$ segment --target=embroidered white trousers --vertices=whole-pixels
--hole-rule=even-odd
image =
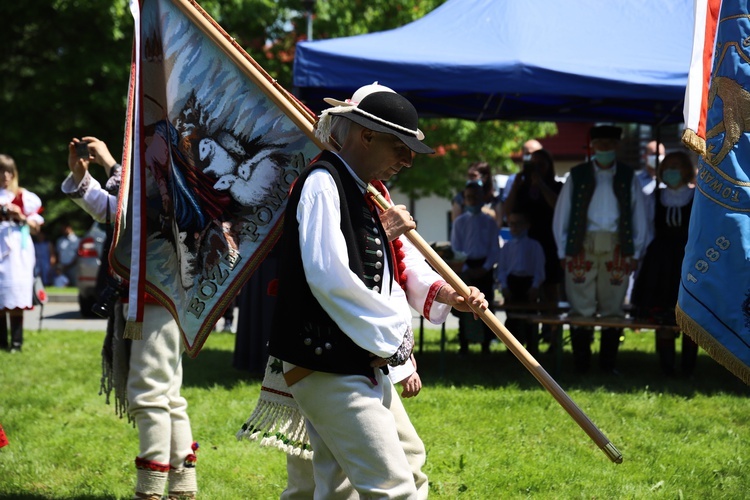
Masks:
[[[141,459],[170,465],[175,468],[182,467],[187,456],[193,453],[192,447],[193,439],[187,409],[187,401],[180,394],[183,373],[182,364],[183,343],[175,320],[165,308],[159,305],[145,304],[142,340],[132,340],[127,391],[130,412],[135,421],[138,429],[140,448],[138,455]],[[123,311],[127,316],[127,303]]]
[[[400,442],[410,466],[417,490],[417,499],[422,500],[428,498],[429,485],[427,475],[422,471],[426,458],[426,450],[408,416],[395,386],[391,385],[392,390],[391,403],[389,408],[394,417]],[[281,495],[281,500],[308,500],[314,496],[315,485],[312,461],[295,456],[287,455],[287,487]],[[335,487],[334,497],[340,500],[356,500],[361,498],[352,487],[348,480]]]
[[[390,407],[394,405],[402,405],[389,379],[378,370],[376,374],[376,385],[368,377],[315,372],[293,385],[290,390],[307,420],[307,428],[313,451],[313,470],[315,482],[315,499],[330,499],[349,498],[351,490],[344,486],[347,478],[362,498],[373,499],[417,499],[417,487],[405,449],[400,440],[396,418]],[[404,410],[403,416],[409,419]]]

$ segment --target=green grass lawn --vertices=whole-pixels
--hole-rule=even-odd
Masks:
[[[71,295],[78,295],[78,287],[64,287],[46,286],[45,289],[48,294]]]
[[[660,373],[653,349],[653,332],[627,333],[618,361],[624,376],[572,375],[572,357],[567,345],[557,382],[624,455],[623,464],[614,465],[552,397],[501,344],[487,357],[475,351],[467,358],[458,358],[454,331],[449,331],[447,352],[440,353],[439,330],[425,330],[425,352],[418,356],[419,368],[425,387],[419,396],[404,403],[429,452],[426,466],[432,498],[496,499],[501,498],[717,498],[742,499],[750,496],[750,389],[701,351],[693,379],[666,378]],[[0,353],[0,420],[12,444],[0,450],[0,498],[28,499],[65,498],[106,499],[131,497],[138,432],[118,417],[99,394],[101,332],[59,331],[27,331],[23,354]],[[183,394],[188,398],[194,434],[200,444],[198,470],[201,499],[277,499],[286,481],[284,454],[246,441],[238,442],[233,436],[254,408],[261,381],[231,367],[234,335],[213,333],[197,359],[186,359]],[[553,361],[550,353],[539,356],[544,367]]]

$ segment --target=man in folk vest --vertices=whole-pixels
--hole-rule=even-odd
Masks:
[[[409,265],[399,266],[399,252],[392,252],[390,243],[416,226],[403,205],[394,207],[380,215],[365,196],[366,182],[387,179],[412,165],[413,153],[433,153],[423,142],[416,111],[409,101],[395,92],[375,92],[364,97],[356,106],[338,106],[328,111],[350,122],[338,152],[325,151],[301,172],[291,191],[285,214],[284,232],[279,244],[278,294],[269,346],[271,355],[282,360],[284,378],[305,419],[312,449],[316,499],[340,496],[343,482],[347,478],[359,495],[368,498],[418,498],[417,486],[399,437],[395,418],[389,409],[394,392],[383,369],[409,362],[413,344],[411,310],[398,273],[409,272]],[[487,301],[479,290],[470,286],[470,296],[465,300],[448,283],[440,283],[428,289],[429,302],[441,303],[468,312],[470,304],[486,311]],[[321,117],[316,132],[327,138],[330,127]]]
[[[641,186],[632,168],[616,160],[616,151],[622,131],[618,126],[594,126],[590,132],[591,145],[594,155],[592,160],[574,167],[558,198],[553,219],[553,229],[558,249],[558,256],[565,271],[565,290],[571,307],[570,316],[624,317],[623,304],[628,286],[630,273],[636,269],[637,261],[645,251],[647,240],[647,218]],[[593,327],[573,327],[570,332],[576,371],[583,374],[590,369]],[[601,371],[617,374],[616,359],[622,328],[602,328],[599,358]]]

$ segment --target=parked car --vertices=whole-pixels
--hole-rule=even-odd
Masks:
[[[83,317],[95,317],[95,314],[91,311],[98,298],[96,288],[96,283],[97,277],[101,263],[102,249],[106,238],[106,233],[103,225],[95,221],[90,228],[80,240],[79,244],[77,264],[77,276],[79,293],[78,297],[80,312]]]

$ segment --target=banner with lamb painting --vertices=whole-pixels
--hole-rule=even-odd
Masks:
[[[280,236],[288,190],[302,167],[321,151],[311,131],[315,117],[262,70],[195,2],[186,0],[130,0],[135,23],[135,37],[123,178],[112,264],[117,273],[129,280],[129,309],[126,338],[140,338],[144,302],[154,299],[170,310],[178,322],[189,355],[196,356],[222,313]]]

